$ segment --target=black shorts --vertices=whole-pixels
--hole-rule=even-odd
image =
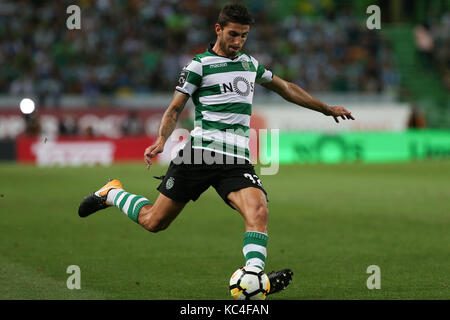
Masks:
[[[227,199],[228,193],[249,187],[254,187],[263,191],[267,198],[267,192],[265,191],[259,178],[256,174],[253,166],[249,161],[245,160],[245,162],[230,164],[234,157],[227,157],[221,154],[219,156],[223,161],[219,163],[207,164],[203,162],[196,164],[194,162],[194,154],[202,156],[204,152],[209,152],[213,157],[218,155],[213,152],[202,149],[192,149],[188,142],[184,149],[180,150],[176,158],[172,160],[166,173],[161,179],[163,180],[157,189],[160,193],[177,202],[186,203],[191,200],[196,201],[202,193],[206,191],[211,185],[228,205],[233,208]],[[186,151],[191,151],[191,162],[187,163],[179,161]]]

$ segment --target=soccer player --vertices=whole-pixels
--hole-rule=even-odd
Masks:
[[[267,194],[249,159],[249,130],[253,95],[255,82],[277,93],[291,103],[317,111],[332,117],[338,122],[338,118],[355,120],[350,112],[339,106],[330,107],[311,96],[298,86],[282,79],[263,67],[254,57],[241,51],[247,39],[253,20],[244,6],[237,4],[226,5],[221,11],[214,29],[218,38],[204,53],[196,55],[193,59],[181,72],[172,101],[163,115],[159,129],[159,135],[154,144],[148,147],[144,153],[144,160],[149,169],[154,157],[163,151],[165,143],[175,128],[178,117],[190,97],[195,104],[195,126],[190,135],[190,139],[169,165],[167,172],[158,188],[160,192],[154,204],[142,196],[132,194],[124,190],[120,181],[115,179],[109,182],[97,191],[87,196],[80,204],[79,215],[85,217],[99,210],[112,206],[116,206],[134,221],[149,231],[156,232],[166,229],[190,200],[196,201],[202,193],[212,186],[227,204],[241,214],[245,222],[243,250],[247,266],[255,266],[263,270],[266,262],[268,237],[267,230],[268,215]],[[291,281],[293,273],[289,268],[267,274],[270,280],[270,294],[283,290]]]

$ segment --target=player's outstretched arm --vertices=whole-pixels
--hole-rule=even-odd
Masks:
[[[340,116],[343,120],[350,119],[354,120],[354,118],[350,112],[341,106],[333,106],[331,107],[310,95],[304,90],[297,85],[293,83],[286,81],[275,75],[274,74],[272,82],[264,83],[262,85],[267,88],[277,93],[281,96],[286,100],[297,105],[317,111],[322,113],[328,116],[333,116],[334,120],[339,124],[339,118]]]
[[[166,110],[162,118],[159,129],[159,135],[155,142],[145,150],[144,155],[144,161],[147,165],[148,170],[151,164],[152,164],[151,159],[159,153],[163,152],[165,143],[174,130],[175,129],[178,118],[190,96],[187,94],[177,91],[174,92],[173,98],[169,106]]]

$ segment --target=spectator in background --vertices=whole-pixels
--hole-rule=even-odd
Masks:
[[[144,133],[143,127],[137,112],[135,111],[130,111],[127,118],[125,118],[122,124],[122,131],[123,135],[139,135]]]
[[[86,98],[87,103],[90,105],[96,105],[98,102],[100,94],[100,90],[99,83],[96,77],[93,72],[89,70],[85,74],[81,84],[82,91],[82,95]]]
[[[413,106],[408,122],[408,128],[415,129],[421,129],[425,128],[426,124],[425,116],[423,112],[416,106]]]
[[[81,129],[80,135],[81,137],[89,139],[90,138],[95,138],[96,136],[94,129],[92,126],[87,126],[87,127],[82,130]]]
[[[55,70],[49,75],[44,75],[41,79],[37,84],[38,105],[42,107],[48,107],[59,108],[62,91],[62,85],[60,80]]]
[[[421,62],[424,67],[428,68],[432,66],[433,57],[434,43],[433,39],[429,31],[430,27],[427,23],[420,24],[414,27],[414,31],[416,48],[418,56],[419,61]]]
[[[34,95],[35,94],[35,90],[34,77],[31,73],[24,73],[24,74],[14,80],[11,84],[9,89],[9,93],[14,96],[21,97],[29,97]]]
[[[37,113],[31,113],[33,114],[24,115],[25,119],[25,126],[26,124],[25,130],[25,134],[31,136],[39,136],[41,133],[41,127],[39,119],[36,114]]]
[[[72,115],[68,114],[64,114],[62,118],[59,123],[59,135],[64,136],[74,136],[78,134],[79,132],[78,124],[76,120]]]
[[[432,55],[435,65],[442,79],[446,89],[450,92],[450,12],[446,12],[438,19],[433,19],[430,28],[430,33],[433,38],[434,44]]]

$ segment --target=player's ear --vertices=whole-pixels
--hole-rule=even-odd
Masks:
[[[219,35],[223,30],[221,26],[219,25],[221,24],[216,23],[215,26],[215,31],[218,36],[219,36]]]

